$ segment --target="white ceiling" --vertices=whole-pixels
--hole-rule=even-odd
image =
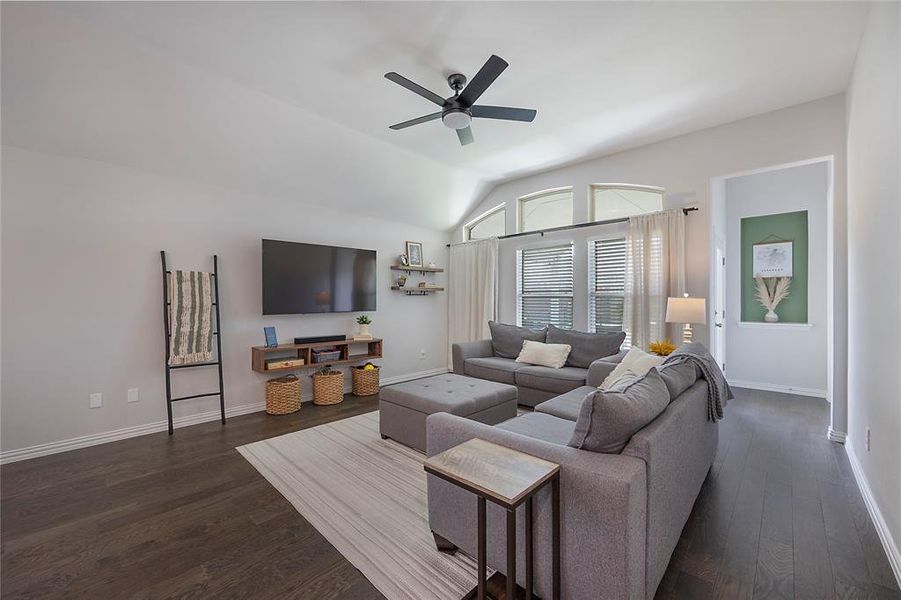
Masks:
[[[2,4],[3,143],[119,163],[160,173],[193,178],[265,194],[284,194],[442,228],[454,225],[494,182],[841,92],[847,85],[869,5],[833,2],[767,3],[562,3],[366,3],[73,2],[54,4]],[[436,121],[397,132],[387,125],[435,111],[433,104],[382,78],[392,69],[446,97],[451,95],[444,78],[456,70],[470,77],[493,52],[511,64],[480,101],[539,110],[533,124],[478,120],[472,125],[477,143],[461,148],[452,132]],[[365,193],[331,196],[324,190],[309,198],[309,172],[348,180]]]

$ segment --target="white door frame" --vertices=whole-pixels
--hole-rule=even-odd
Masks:
[[[847,420],[848,408],[847,385],[848,362],[847,347],[847,225],[845,215],[847,208],[845,201],[837,208],[834,190],[836,157],[832,154],[799,161],[774,165],[751,170],[711,177],[709,188],[709,273],[715,274],[716,236],[721,228],[717,228],[718,218],[725,216],[725,181],[732,178],[819,163],[826,163],[828,175],[827,194],[827,399],[831,404],[831,421],[826,435],[832,441],[844,443],[847,436]],[[711,276],[708,281],[710,298],[714,297],[715,277]],[[715,341],[711,326],[710,340],[711,346]]]
[[[727,322],[725,316],[726,282],[726,248],[725,239],[717,233],[714,240],[714,270],[712,274],[713,284],[713,289],[711,297],[712,307],[711,331],[712,343],[711,347],[714,358],[725,372],[726,367],[725,344],[726,326]]]

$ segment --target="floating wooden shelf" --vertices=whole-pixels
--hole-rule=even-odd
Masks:
[[[305,344],[281,344],[275,347],[257,346],[252,347],[252,369],[257,372],[264,373],[273,373],[283,371],[294,371],[313,368],[318,368],[328,365],[332,366],[349,365],[375,359],[382,358],[382,339],[376,338],[369,340],[355,340],[351,338],[345,340],[320,342]],[[265,361],[268,355],[281,354],[295,358],[303,358],[306,363],[302,365],[267,369]],[[334,347],[341,352],[339,359],[318,363],[312,363],[312,349]],[[367,344],[367,352],[360,354],[350,354],[350,346],[355,344]]]
[[[394,284],[391,288],[392,290],[405,292],[408,295],[427,295],[432,292],[444,291],[446,289],[442,287],[427,287],[423,288],[419,287],[401,287]]]
[[[419,267],[413,266],[395,265],[391,265],[391,270],[402,271],[410,273],[416,272],[421,273],[439,273],[444,272],[444,269],[439,267]]]

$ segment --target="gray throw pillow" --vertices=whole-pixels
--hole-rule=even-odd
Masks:
[[[595,391],[584,399],[569,446],[600,453],[620,453],[634,434],[654,420],[669,404],[669,393],[660,375],[655,369],[651,369],[646,375],[635,380],[625,387],[618,387],[616,391]]]
[[[625,332],[607,333],[603,332],[595,333],[587,333],[578,331],[561,329],[553,325],[549,325],[547,332],[547,343],[564,344],[570,345],[572,349],[566,363],[567,366],[586,368],[595,360],[617,354],[625,338]]]
[[[546,341],[547,327],[537,330],[489,321],[489,327],[491,335],[493,349],[495,356],[506,358],[517,358],[521,350],[525,340],[536,341],[544,343]]]
[[[699,370],[695,363],[691,361],[682,361],[680,362],[668,363],[657,367],[663,381],[668,389],[671,401],[673,400],[694,384],[700,374]]]

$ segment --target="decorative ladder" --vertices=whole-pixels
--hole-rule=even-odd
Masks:
[[[218,259],[217,255],[213,255],[213,305],[215,309],[216,323],[216,330],[212,333],[216,340],[217,355],[215,361],[180,365],[170,365],[170,343],[171,333],[169,287],[169,276],[172,272],[167,269],[167,263],[165,251],[160,251],[163,283],[163,317],[165,333],[165,374],[168,428],[169,435],[174,434],[172,408],[173,402],[204,397],[219,396],[220,402],[221,423],[226,424],[224,397],[224,385],[222,365],[221,337],[221,322],[219,306],[219,292]],[[172,397],[171,371],[177,369],[214,366],[218,368],[219,389],[215,392],[176,397]]]

